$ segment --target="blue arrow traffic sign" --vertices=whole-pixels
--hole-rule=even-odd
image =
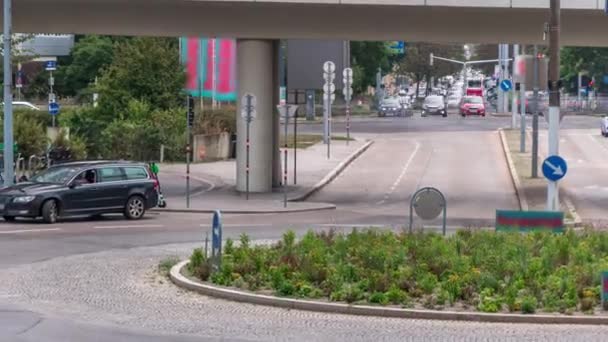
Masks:
[[[500,88],[504,91],[506,92],[511,90],[512,88],[512,82],[509,80],[502,80],[500,83]]]
[[[51,115],[55,115],[59,114],[60,108],[59,104],[55,102],[50,102],[48,108],[50,116]]]
[[[47,61],[45,65],[46,72],[47,71],[52,71],[56,70],[56,61]]]
[[[559,156],[553,155],[545,159],[542,165],[543,174],[548,180],[553,181],[557,181],[561,179],[566,175],[567,171],[567,165],[565,160]]]

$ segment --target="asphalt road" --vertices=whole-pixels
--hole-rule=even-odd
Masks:
[[[307,313],[225,302],[193,295],[180,291],[165,283],[152,285],[141,278],[149,276],[163,256],[176,254],[184,256],[195,246],[202,246],[205,233],[210,231],[211,215],[151,213],[146,220],[134,222],[126,221],[119,216],[109,216],[100,220],[76,219],[52,226],[24,220],[13,224],[0,222],[0,341],[143,341],[268,340],[443,340],[464,341],[525,340],[602,341],[608,332],[602,327],[569,327],[418,321]],[[509,125],[511,119],[502,117],[470,118],[451,117],[354,119],[352,135],[376,139],[376,144],[330,185],[315,195],[313,199],[338,203],[338,209],[334,211],[272,215],[227,215],[224,219],[224,237],[236,238],[245,232],[255,240],[278,239],[288,228],[302,234],[309,229],[328,229],[332,227],[347,231],[354,227],[382,225],[400,229],[407,225],[409,196],[420,186],[437,186],[447,195],[449,230],[467,225],[484,226],[492,222],[493,210],[497,208],[514,208],[516,203],[495,129]],[[564,122],[563,152],[569,159],[580,158],[572,168],[567,183],[582,192],[576,204],[600,214],[607,185],[604,169],[607,141],[597,138],[597,118],[567,117]],[[177,196],[184,194],[183,177],[176,175],[161,180],[165,193]],[[303,132],[320,131],[320,125],[299,125]],[[341,133],[344,127],[337,121],[333,132]],[[201,183],[194,185],[202,190],[208,185]],[[582,195],[587,188],[594,196]]]

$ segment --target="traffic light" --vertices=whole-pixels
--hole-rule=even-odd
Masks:
[[[187,123],[188,127],[192,127],[194,123],[194,99],[192,96],[188,96],[187,105]]]

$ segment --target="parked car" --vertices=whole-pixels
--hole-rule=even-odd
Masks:
[[[444,101],[444,97],[436,95],[433,95],[426,97],[422,106],[422,117],[426,116],[430,114],[436,114],[444,116],[442,117],[447,117],[447,110]]]
[[[55,223],[60,217],[79,216],[93,216],[112,213],[122,213],[126,218],[136,220],[142,218],[147,210],[158,205],[159,181],[146,164],[130,162],[92,161],[90,162],[72,162],[51,167],[32,177],[29,181],[0,189],[0,214],[7,221],[14,221],[16,217],[41,218],[47,223]]]
[[[460,107],[460,115],[464,117],[471,115],[479,115],[485,117],[486,113],[485,105],[482,97],[478,96],[465,96],[462,100]]]
[[[29,102],[21,101],[13,101],[13,108],[16,109],[24,109],[40,111],[40,108],[33,104]],[[2,102],[2,106],[4,106],[4,102]]]
[[[545,93],[538,93],[538,112],[541,116],[548,111],[548,98]],[[526,114],[532,114],[534,101],[534,96],[532,91],[528,91],[530,92],[526,92],[526,99],[525,106]],[[518,98],[516,102],[519,109],[521,105],[521,98]]]
[[[391,116],[406,116],[409,110],[409,106],[401,102],[399,97],[387,97],[382,100],[378,113],[378,116],[382,117]]]
[[[604,137],[608,137],[608,115],[601,120],[601,132]]]

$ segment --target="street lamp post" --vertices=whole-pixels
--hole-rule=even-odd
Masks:
[[[4,167],[4,186],[11,186],[14,182],[14,173],[13,164],[14,160],[13,147],[13,121],[12,88],[12,83],[11,46],[12,42],[11,38],[12,34],[12,0],[4,0],[3,50],[4,56],[3,60],[4,80]]]

